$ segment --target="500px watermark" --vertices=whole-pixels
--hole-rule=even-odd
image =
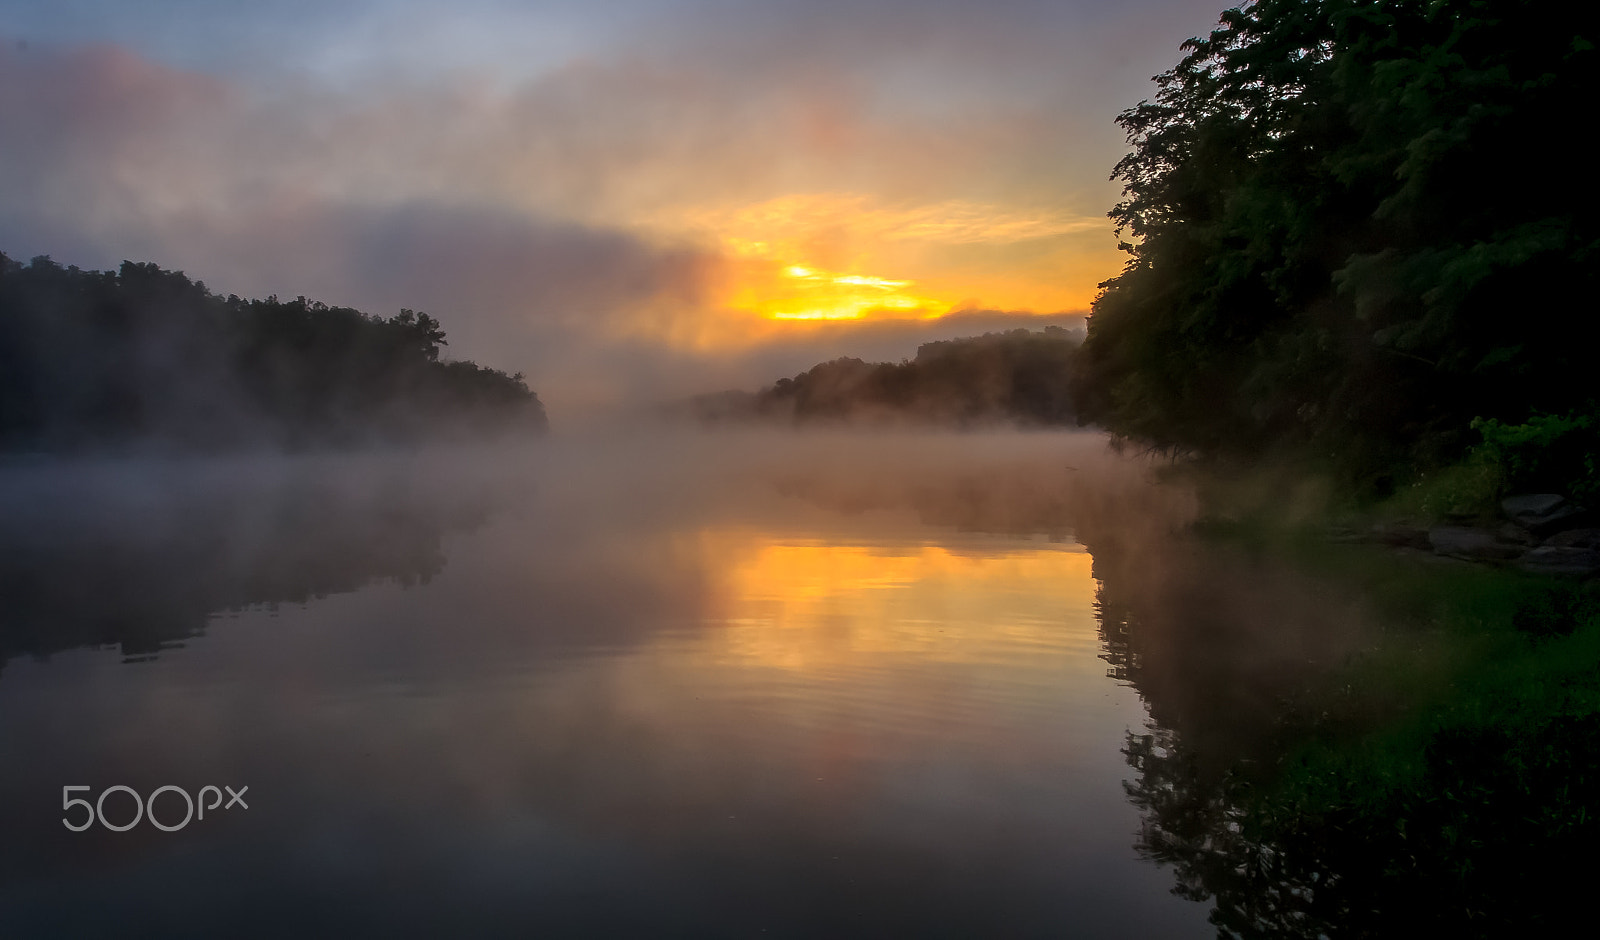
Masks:
[[[207,810],[232,809],[236,804],[243,809],[249,808],[243,797],[250,787],[246,786],[237,789],[227,786],[220,789],[209,785],[202,787],[196,800],[180,787],[170,785],[159,787],[145,799],[129,786],[117,785],[106,788],[93,803],[84,798],[71,796],[75,791],[92,791],[91,786],[63,786],[63,810],[70,812],[61,820],[67,829],[77,832],[87,830],[97,821],[107,829],[117,832],[127,831],[146,818],[157,828],[169,832],[181,830],[194,818],[204,819]],[[121,824],[115,824],[107,819],[105,811],[106,798],[116,792],[126,793],[134,799],[135,807],[131,821]],[[171,825],[156,818],[156,798],[169,791],[184,799],[186,809],[181,821]],[[75,824],[69,815],[71,810],[80,804],[88,813],[81,823]],[[223,805],[223,790],[227,791],[229,799]],[[215,798],[208,806],[206,800],[208,794]],[[165,802],[169,805],[175,797]]]

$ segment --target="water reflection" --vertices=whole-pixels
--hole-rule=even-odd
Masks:
[[[1327,869],[1298,869],[1303,859],[1286,857],[1283,846],[1262,838],[1260,820],[1247,813],[1251,786],[1270,780],[1310,727],[1299,706],[1326,675],[1378,638],[1380,626],[1356,596],[1335,582],[1315,580],[1285,561],[1220,544],[1190,541],[1174,544],[1156,565],[1146,553],[1128,553],[1113,537],[1096,551],[1096,573],[1102,583],[1096,600],[1109,675],[1133,685],[1149,707],[1148,725],[1128,734],[1123,752],[1135,775],[1125,789],[1143,818],[1136,845],[1142,855],[1171,868],[1178,896],[1213,905],[1212,921],[1228,936],[1325,936],[1342,934],[1349,917],[1312,915],[1312,898],[1322,898]],[[1370,855],[1355,861],[1359,866],[1382,862]]]
[[[855,546],[816,539],[784,542],[745,533],[706,533],[708,549],[726,559],[724,592],[727,656],[751,663],[797,671],[823,671],[864,655],[913,655],[920,661],[978,662],[986,656],[1026,657],[1035,649],[1053,646],[1063,638],[1063,617],[1078,615],[1091,605],[1093,584],[1089,556],[1077,545],[1018,543],[1014,540],[951,539],[944,545],[893,542]]]
[[[167,935],[610,933],[711,936],[1201,936],[1209,907],[1172,894],[1172,862],[1187,898],[1293,896],[1295,881],[1257,875],[1233,887],[1209,868],[1238,862],[1229,769],[1278,747],[1280,704],[1371,638],[1372,616],[1335,590],[1273,562],[1178,537],[1193,509],[1187,496],[1107,457],[1093,436],[999,434],[894,438],[734,436],[698,440],[572,441],[531,451],[32,474],[9,470],[1,542],[7,582],[0,706],[0,919],[10,936],[147,930]],[[61,785],[250,785],[252,810],[180,832],[67,833],[58,821]]]
[[[711,450],[595,442],[520,454],[131,471],[126,467],[9,477],[3,531],[9,578],[5,675],[0,682],[0,916],[9,936],[158,932],[163,935],[520,933],[694,935],[1181,935],[1201,928],[1200,910],[1168,896],[1161,877],[1130,850],[1137,817],[1121,792],[1121,735],[1144,718],[1136,698],[1101,675],[1089,557],[1051,521],[1023,538],[925,524],[916,506],[871,494],[914,491],[979,524],[978,506],[1027,503],[1023,490],[1076,459],[1060,438],[955,439],[722,441]],[[249,784],[252,809],[173,832],[69,833],[60,824],[61,785],[199,786]],[[98,645],[161,656],[132,668]]]
[[[1148,706],[1149,723],[1128,733],[1123,751],[1134,774],[1126,790],[1142,817],[1137,850],[1172,871],[1177,895],[1208,904],[1219,935],[1232,937],[1441,936],[1545,935],[1588,913],[1584,906],[1600,792],[1593,757],[1600,745],[1600,723],[1583,700],[1596,657],[1593,633],[1540,653],[1544,639],[1492,632],[1489,617],[1509,597],[1575,590],[1485,570],[1448,568],[1371,548],[1322,546],[1291,564],[1283,551],[1251,551],[1229,540],[1176,539],[1154,554],[1092,527],[1080,533],[1094,555],[1098,611],[1109,673],[1134,687]],[[1377,603],[1399,593],[1422,615],[1413,620]],[[1442,598],[1466,590],[1482,596],[1479,607],[1460,600],[1452,616]],[[1512,663],[1486,685],[1480,677],[1498,656]]]
[[[487,514],[481,496],[443,493],[423,487],[401,467],[388,462],[323,459],[294,462],[123,462],[110,465],[9,470],[0,475],[0,597],[0,669],[15,656],[43,657],[72,648],[117,646],[126,660],[143,660],[204,632],[212,617],[257,605],[300,604],[388,579],[403,585],[426,584],[446,563],[439,541],[446,531],[473,529]]]

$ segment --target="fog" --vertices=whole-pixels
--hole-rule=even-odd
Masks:
[[[515,549],[485,550],[491,564],[526,566],[528,598],[497,598],[509,611],[562,609],[574,572],[591,566],[595,577],[625,579],[639,592],[667,591],[697,560],[673,555],[672,537],[706,528],[742,525],[804,534],[810,526],[874,529],[889,520],[901,528],[924,521],[971,530],[1069,538],[1084,513],[1105,512],[1147,490],[1140,468],[1112,456],[1097,433],[702,430],[687,425],[595,424],[523,443],[291,455],[100,459],[10,458],[0,469],[0,528],[6,560],[5,655],[42,654],[78,646],[121,643],[125,655],[144,655],[203,630],[211,614],[266,604],[303,603],[377,582],[421,583],[447,568],[443,545],[496,519]],[[591,631],[596,643],[620,627],[601,611],[549,617],[561,631]]]
[[[1160,462],[1113,453],[1102,434],[1088,431],[723,430],[633,425],[562,432],[526,443],[286,456],[100,460],[10,459],[0,470],[0,544],[8,603],[0,615],[0,655],[10,661],[112,645],[127,659],[159,657],[179,645],[202,646],[241,613],[290,606],[311,610],[369,586],[390,585],[403,605],[408,589],[443,577],[448,584],[414,598],[438,605],[432,617],[412,617],[383,634],[383,645],[345,648],[341,631],[321,636],[301,667],[445,672],[537,657],[545,647],[605,647],[641,641],[666,624],[696,623],[716,601],[721,571],[738,545],[711,545],[705,533],[856,545],[949,544],[957,552],[1031,541],[1088,546],[1107,604],[1136,608],[1147,625],[1138,642],[1152,644],[1163,620],[1184,621],[1209,604],[1227,638],[1171,626],[1183,643],[1221,643],[1218,664],[1254,676],[1262,663],[1321,661],[1355,640],[1364,618],[1278,565],[1198,544],[1186,533],[1197,512],[1193,491],[1181,483],[1160,481]],[[1145,663],[1165,661],[1164,652],[1144,649]]]
[[[1164,875],[1132,854],[1136,815],[1122,790],[1124,734],[1154,722],[1231,758],[1257,753],[1272,731],[1269,705],[1360,645],[1371,624],[1361,610],[1279,564],[1189,539],[1194,495],[1148,459],[1115,455],[1098,432],[698,429],[691,427],[576,428],[519,444],[210,459],[10,460],[0,469],[0,715],[0,755],[30,755],[0,778],[6,846],[0,853],[0,916],[98,931],[110,916],[195,936],[248,915],[262,933],[343,923],[413,935],[468,923],[476,929],[735,929],[778,917],[798,932],[854,936],[909,923],[977,931],[1007,909],[1048,924],[1065,915],[1091,933],[1204,934],[1198,911],[1166,894]],[[135,833],[64,834],[53,810],[62,781],[135,787],[249,783],[252,809],[165,842]],[[63,907],[61,894],[92,871],[105,880],[103,914]],[[626,883],[629,907],[597,902]],[[1040,769],[1076,789],[1064,800]]]

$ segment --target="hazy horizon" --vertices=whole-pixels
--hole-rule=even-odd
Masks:
[[[0,166],[12,183],[0,197],[0,249],[20,261],[41,253],[83,268],[112,268],[125,259],[181,270],[223,294],[303,296],[387,316],[406,306],[443,320],[453,356],[524,374],[557,417],[765,382],[841,355],[895,361],[923,342],[1019,326],[1080,323],[1098,285],[1122,265],[1107,212],[1118,194],[1107,173],[1126,147],[1114,116],[1154,91],[1149,77],[1169,65],[1181,42],[1216,23],[1217,4],[1189,0],[1122,5],[1010,3],[753,4],[655,0],[594,8],[569,3],[191,5],[25,4],[6,1],[0,34],[0,118],[8,129]]]

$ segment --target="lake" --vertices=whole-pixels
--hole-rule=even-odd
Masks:
[[[1190,810],[1169,806],[1178,740],[1190,785],[1275,745],[1281,702],[1371,642],[1376,627],[1365,603],[1272,558],[1186,535],[1194,499],[1083,433],[633,434],[554,437],[533,447],[405,454],[12,464],[3,469],[3,627],[0,631],[0,935],[25,936],[825,936],[1212,937],[1212,903],[1170,865]],[[242,794],[177,827],[206,786]]]

